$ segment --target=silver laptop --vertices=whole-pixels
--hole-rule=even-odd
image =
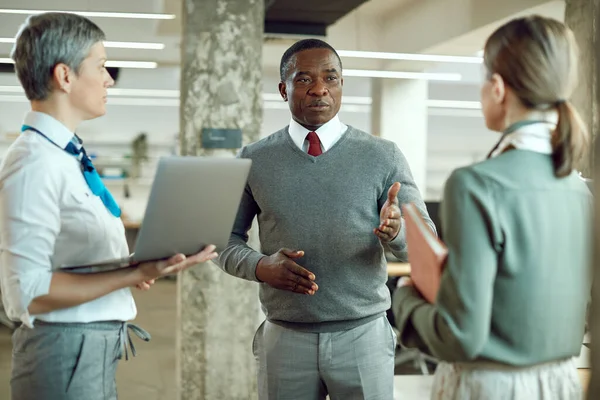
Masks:
[[[93,272],[110,270],[128,266],[147,261],[166,259],[178,253],[182,253],[189,256],[197,253],[207,245],[214,244],[221,252],[227,245],[251,165],[251,160],[232,158],[174,157],[166,157],[160,159],[142,223],[136,241],[133,254],[126,258],[110,260],[81,266],[64,266],[60,268],[74,272]]]

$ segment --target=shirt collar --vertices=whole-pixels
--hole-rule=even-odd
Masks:
[[[490,158],[497,156],[504,152],[510,146],[520,150],[526,150],[544,154],[553,154],[552,137],[552,133],[556,128],[556,124],[552,122],[541,122],[522,127],[511,133],[504,136],[491,153]]]
[[[343,127],[338,115],[336,113],[336,116],[320,127],[315,131],[319,137],[324,151],[329,150],[342,133]],[[301,125],[292,118],[289,125],[289,133],[294,143],[302,150],[303,145],[307,135],[310,131]]]
[[[553,110],[547,111],[532,111],[527,114],[527,120],[536,123],[524,124],[511,133],[505,133],[502,137],[500,141],[490,153],[488,159],[502,154],[508,147],[513,147],[520,150],[526,150],[544,154],[553,154],[552,135],[556,128],[559,121],[559,115],[557,111]],[[512,126],[518,126],[518,122]]]
[[[56,119],[49,115],[44,113],[34,111],[30,111],[25,116],[23,124],[39,130],[45,136],[58,146],[64,149],[74,136],[74,133],[69,130],[66,126]]]

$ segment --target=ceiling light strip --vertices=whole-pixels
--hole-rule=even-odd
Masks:
[[[365,105],[369,105],[373,103],[371,97],[361,96],[342,96],[342,102],[348,104]],[[264,101],[278,101],[283,102],[282,96],[278,93],[262,93],[262,97]]]
[[[0,86],[0,92],[7,93],[23,93],[24,91],[22,87],[14,85],[15,86]]]
[[[131,89],[109,88],[108,93],[109,96],[122,96],[145,97],[151,97],[174,98],[179,98],[179,90],[146,89]]]
[[[426,80],[433,81],[458,81],[462,80],[462,75],[455,73],[437,73],[415,72],[392,71],[370,70],[365,70],[347,69],[343,71],[343,75],[349,77],[383,78],[398,79]],[[130,68],[157,68],[157,62],[129,61],[107,61],[105,65],[109,67]],[[14,63],[12,59],[8,58],[0,58],[0,63]]]
[[[158,64],[156,62],[134,61],[110,61],[110,60],[105,63],[105,67],[125,68],[146,69],[152,69],[157,68]]]
[[[104,41],[104,46],[107,48],[135,49],[160,50],[165,49],[165,44],[163,43],[135,42],[109,41]]]
[[[104,46],[107,48],[135,49],[160,50],[165,49],[165,43],[134,42],[110,41],[104,41]],[[16,42],[16,38],[0,38],[0,43],[13,44]]]
[[[108,97],[107,105],[134,106],[148,106],[171,107],[177,107],[181,104],[179,99],[158,99],[132,98],[118,97],[112,98]],[[341,107],[341,111],[352,112],[359,112],[366,113],[370,112],[370,107],[366,105],[343,104]],[[20,95],[0,95],[0,102],[17,103],[24,103],[28,102],[27,97]],[[287,110],[289,106],[285,103],[269,101],[265,101],[263,104],[264,109],[276,109]]]
[[[445,117],[456,117],[477,118],[482,119],[483,115],[480,110],[466,109],[454,109],[432,108],[428,108],[428,116]]]
[[[108,96],[113,96],[148,97],[171,98],[179,98],[180,94],[180,90],[156,89],[139,89],[117,88],[108,88]],[[344,104],[363,105],[368,105],[372,104],[372,100],[370,97],[354,96],[343,96],[342,100]],[[10,86],[6,85],[4,86],[0,85],[0,93],[23,93],[22,87],[15,85]],[[281,103],[285,104],[278,93],[263,93],[262,96],[263,101],[281,102]]]
[[[347,69],[343,71],[343,76],[358,77],[383,78],[396,79],[428,80],[431,81],[459,81],[463,78],[461,74],[453,73],[436,73],[414,72],[391,71],[371,70],[361,70]]]
[[[158,64],[156,62],[136,61],[108,61],[104,64],[108,67],[123,68],[150,69],[157,68]],[[13,60],[9,58],[0,58],[0,63],[14,64]]]
[[[174,98],[179,98],[180,94],[180,90],[158,89],[145,89],[123,88],[108,88],[108,96],[125,97],[141,97]],[[461,109],[478,110],[482,107],[479,101],[446,100],[428,99],[426,105],[430,108]],[[372,98],[365,96],[342,96],[342,104],[363,105],[372,105]],[[281,103],[285,108],[289,107],[283,101],[278,93],[263,93],[262,96],[263,101],[277,103]],[[22,87],[15,85],[0,85],[0,93],[23,93]]]
[[[368,51],[338,50],[339,57],[375,59],[393,60],[416,61],[435,62],[456,63],[464,63],[479,64],[483,61],[482,57],[462,56],[438,55],[419,54],[407,53],[372,52]]]
[[[481,103],[478,101],[470,101],[448,100],[428,100],[427,103],[428,107],[433,108],[459,109],[480,110],[481,108]]]
[[[430,114],[435,115],[448,115],[455,116],[463,114],[456,114],[461,112],[466,116],[479,116],[480,114],[473,104],[477,102],[462,101],[428,100],[427,105],[431,109]],[[146,98],[124,97],[108,97],[108,104],[113,105],[128,105],[151,106],[179,106],[179,99],[175,98]],[[356,112],[366,112],[370,110],[369,104],[361,104],[343,103],[341,108],[345,111]],[[288,105],[284,102],[264,100],[263,104],[265,109],[288,109]],[[22,95],[0,95],[0,102],[28,102],[27,98]],[[453,102],[453,107],[440,107],[441,102]],[[6,90],[7,86],[0,86],[0,92],[5,92],[18,93],[13,90]]]
[[[7,14],[30,15],[39,14],[49,12],[55,12],[72,13],[87,17],[108,18],[142,19],[161,20],[171,20],[177,17],[173,14],[140,13],[107,12],[100,12],[77,10],[39,10],[17,9],[0,9],[0,14]]]

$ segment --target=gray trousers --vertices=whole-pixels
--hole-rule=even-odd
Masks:
[[[133,325],[117,321],[86,323],[46,323],[36,320],[34,330],[21,325],[13,334],[13,346],[11,388],[11,400],[116,400],[117,396],[115,375],[118,361],[124,352],[128,357],[127,346],[128,341],[135,356],[135,350],[128,334],[128,327],[142,339],[149,340],[147,333]]]
[[[258,366],[258,388],[260,400],[323,400],[328,394],[331,400],[393,400],[394,357],[396,342],[395,334],[385,316],[346,331],[325,333],[310,333],[294,331],[266,321],[259,327],[254,338],[253,349]]]

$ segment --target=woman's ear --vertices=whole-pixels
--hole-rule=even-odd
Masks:
[[[53,81],[55,88],[60,90],[66,93],[70,93],[71,89],[72,79],[72,71],[67,65],[63,63],[59,63],[54,67],[52,77],[53,75]]]
[[[506,85],[504,80],[498,73],[494,73],[490,79],[492,85],[491,92],[491,97],[492,101],[496,104],[500,104],[504,103],[506,96]]]

